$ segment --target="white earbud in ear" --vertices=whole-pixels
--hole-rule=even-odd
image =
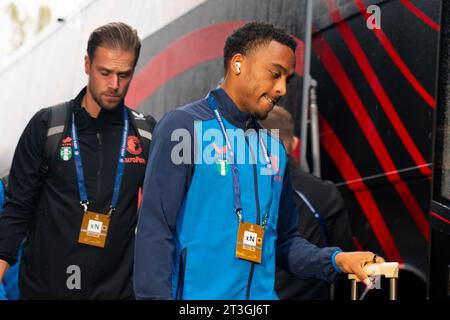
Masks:
[[[236,62],[235,65],[237,73],[238,74],[240,74],[240,69],[241,65],[240,62]]]

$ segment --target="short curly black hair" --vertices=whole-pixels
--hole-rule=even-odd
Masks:
[[[226,40],[224,48],[224,67],[226,72],[228,66],[228,62],[235,54],[240,53],[244,55],[256,47],[263,44],[267,44],[271,41],[274,40],[289,47],[295,52],[297,45],[294,39],[283,29],[275,27],[274,25],[262,22],[250,22],[233,32]]]

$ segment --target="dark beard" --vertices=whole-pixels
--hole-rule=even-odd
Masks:
[[[252,117],[256,119],[257,120],[263,120],[267,118],[269,113],[264,114],[264,115],[257,113],[250,113]]]
[[[107,110],[111,110],[116,108],[120,105],[122,104],[123,100],[123,99],[118,102],[117,105],[113,106],[112,108],[108,108],[104,106],[99,98],[91,92],[91,95],[97,104],[103,109]]]
[[[255,119],[260,121],[264,120],[268,117],[268,113],[264,114],[266,115],[252,115]]]

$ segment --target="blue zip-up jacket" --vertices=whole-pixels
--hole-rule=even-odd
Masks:
[[[19,251],[19,257],[18,262],[11,266],[10,266],[3,279],[3,281],[0,285],[0,300],[16,300],[20,297],[18,282],[18,268],[19,270],[21,252]],[[3,183],[0,179],[0,216],[2,213],[4,204],[6,200],[5,197],[5,188]]]
[[[337,247],[320,249],[300,237],[297,230],[298,216],[292,198],[292,191],[286,170],[286,153],[281,143],[265,133],[260,131],[276,172],[271,183],[271,176],[266,174],[266,163],[258,139],[258,131],[250,130],[243,134],[249,123],[254,123],[248,114],[240,111],[222,88],[211,92],[217,99],[227,132],[237,135],[231,142],[238,163],[241,198],[244,221],[261,224],[272,197],[267,224],[265,228],[261,264],[235,258],[238,227],[238,219],[234,211],[233,182],[230,165],[220,165],[219,159],[230,156],[219,125],[205,98],[179,108],[165,115],[155,128],[149,161],[146,171],[135,246],[134,283],[136,298],[141,299],[278,299],[274,290],[275,264],[302,278],[313,277],[333,282],[339,271],[332,260],[333,253],[340,251]],[[243,156],[247,160],[239,164]],[[252,165],[249,159],[257,159]]]

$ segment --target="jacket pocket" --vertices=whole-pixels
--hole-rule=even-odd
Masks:
[[[180,257],[179,264],[177,288],[175,298],[177,300],[182,300],[183,298],[184,283],[185,277],[185,273],[187,258],[187,247],[185,247],[181,252]]]

